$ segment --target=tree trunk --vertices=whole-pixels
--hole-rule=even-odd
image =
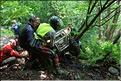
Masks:
[[[116,44],[120,38],[121,36],[121,28],[118,32],[118,33],[113,41],[113,44]]]
[[[110,31],[110,20],[106,25],[107,28],[105,32],[105,37],[107,41],[109,39]],[[107,14],[108,14],[112,11],[109,10],[111,10],[110,6],[107,10]],[[110,15],[107,17],[110,18]]]
[[[121,8],[120,7],[116,9],[114,18],[112,22],[113,22],[113,24],[111,28],[112,28],[111,31],[110,37],[112,41],[113,39],[114,33],[116,29],[117,25],[117,22],[120,15],[120,10]],[[119,5],[120,2],[118,0],[117,4]]]
[[[116,29],[117,25],[117,22],[120,15],[120,7],[121,6],[117,7],[116,11],[115,11],[112,23],[114,24],[110,25],[110,23],[106,24],[108,25],[108,28],[106,30],[106,34],[105,35],[107,40],[113,40],[114,33]],[[109,8],[107,13],[110,13],[110,9]],[[119,5],[120,2],[118,0],[117,4]]]

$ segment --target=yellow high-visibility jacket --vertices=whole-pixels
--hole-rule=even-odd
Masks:
[[[56,31],[49,25],[51,24],[43,23],[41,24],[40,24],[36,31],[36,33],[40,36],[35,35],[36,40],[37,39],[42,39],[38,36],[44,37],[47,33],[55,31],[54,32]]]

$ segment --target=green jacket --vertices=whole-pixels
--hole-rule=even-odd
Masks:
[[[56,31],[50,26],[50,25],[46,23],[41,23],[43,24],[40,24],[37,30],[36,29],[36,33],[40,36],[35,35],[36,40],[37,39],[42,39],[38,36],[44,37],[50,34],[47,33],[54,32]]]

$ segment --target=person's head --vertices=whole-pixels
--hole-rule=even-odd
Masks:
[[[10,40],[10,44],[13,48],[14,47],[18,44],[16,44],[16,40],[12,39]]]
[[[31,23],[33,27],[37,28],[39,26],[40,22],[40,18],[35,16],[32,16],[29,20],[30,24]]]
[[[58,16],[57,16],[52,16],[49,20],[50,25],[52,26],[54,30],[60,29],[58,28],[61,27],[62,21]]]

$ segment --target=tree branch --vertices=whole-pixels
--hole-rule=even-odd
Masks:
[[[121,5],[120,5],[112,11],[106,16],[100,21],[102,21],[108,17],[109,17],[110,13],[111,14],[119,8],[121,7]],[[100,25],[102,26],[111,19],[113,19],[111,18],[115,16],[115,14],[109,18],[102,24]],[[92,25],[95,26],[100,26],[98,25]],[[116,12],[119,13],[121,11]]]
[[[96,5],[98,1],[99,0],[96,0],[94,4],[92,6],[89,12],[89,14],[90,14]]]
[[[78,37],[74,38],[77,40],[79,40],[88,29],[89,31],[89,29],[96,20],[99,15],[107,8],[113,3],[116,1],[114,0],[112,1],[108,4],[107,5],[107,6],[105,6],[106,4],[104,4],[104,5],[102,8],[92,20],[84,30],[80,33]],[[108,2],[108,0],[105,2],[107,3]]]
[[[104,20],[106,18],[115,11],[116,11],[118,7],[119,9],[121,5],[120,5],[112,11],[108,14],[107,13],[107,17],[106,15],[102,20]]]
[[[90,12],[91,13],[95,6],[98,1],[94,1],[96,2],[92,5],[92,8],[91,6],[92,0],[90,0],[88,9],[85,21],[83,22],[81,27],[79,28],[78,32],[80,32],[86,23],[86,27],[87,25],[87,24],[89,17]],[[91,8],[91,9],[90,10],[90,8]]]
[[[102,5],[101,0],[100,1],[100,6],[102,9]]]
[[[111,19],[115,16],[115,14],[112,16],[107,20],[103,23],[100,25],[102,26]],[[117,12],[118,13],[121,11]]]

